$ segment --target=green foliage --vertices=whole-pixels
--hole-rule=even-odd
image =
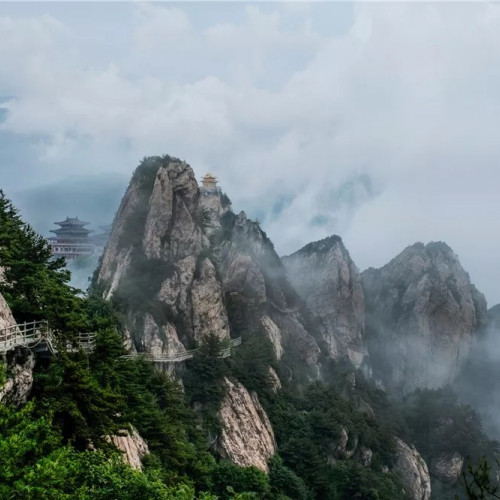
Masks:
[[[161,260],[145,258],[139,236],[147,213],[141,207],[131,219],[122,243],[133,246],[131,270],[120,283],[112,305],[101,298],[96,284],[89,298],[80,297],[68,284],[69,275],[62,262],[52,260],[47,243],[22,222],[12,204],[0,195],[0,265],[5,266],[7,282],[0,287],[18,320],[46,319],[69,338],[76,331],[98,331],[95,350],[91,356],[61,352],[50,360],[38,359],[31,402],[17,411],[0,404],[0,498],[47,499],[231,499],[330,499],[397,500],[403,498],[401,481],[394,474],[380,472],[394,461],[393,434],[415,444],[428,462],[442,453],[456,451],[477,461],[482,454],[491,461],[498,448],[484,435],[479,418],[471,408],[462,406],[448,389],[418,391],[397,405],[357,374],[355,390],[350,382],[353,367],[343,363],[331,364],[324,371],[332,386],[316,383],[303,387],[285,383],[285,390],[273,393],[269,367],[280,370],[270,341],[261,333],[254,314],[256,310],[235,298],[227,297],[232,332],[244,337],[244,342],[228,360],[220,357],[221,350],[229,345],[212,334],[202,343],[193,359],[187,362],[184,374],[185,394],[176,382],[143,359],[124,359],[121,314],[134,310],[151,313],[159,324],[169,318],[170,312],[155,299],[160,285],[175,269]],[[248,390],[257,392],[272,421],[280,454],[269,461],[269,476],[254,468],[242,468],[218,459],[210,450],[219,430],[218,412],[225,393],[224,377],[239,379]],[[269,240],[255,223],[251,229],[262,236],[265,250],[257,257],[264,270],[268,295],[276,304],[301,305],[286,277]],[[151,452],[144,462],[144,472],[131,470],[105,437],[128,428],[132,423],[147,441]],[[487,460],[474,467],[469,465],[463,481],[469,499],[499,498]],[[176,159],[160,157],[146,159],[133,176],[141,199],[148,197],[158,170]],[[211,241],[235,240],[245,248],[233,231],[235,215],[229,212],[222,219],[222,229]],[[348,460],[337,451],[343,427],[348,430],[347,450],[356,453]],[[360,466],[357,454],[362,446],[373,451],[371,466]],[[5,382],[5,365],[0,362],[0,386]],[[197,277],[202,259],[210,256],[208,249],[198,257]],[[206,214],[200,214],[200,226],[206,223]],[[287,354],[281,359],[281,367],[287,364]],[[369,405],[374,411],[360,411]],[[293,361],[295,378],[298,363]]]
[[[236,349],[233,354],[228,360],[228,364],[231,370],[232,375],[242,383],[248,390],[257,392],[261,398],[264,397],[270,398],[272,394],[273,384],[269,369],[271,367],[277,368],[277,363],[271,341],[259,330],[245,336],[244,342]]]
[[[278,444],[278,448],[284,464],[303,480],[313,491],[316,498],[381,498],[394,499],[399,498],[397,478],[391,475],[384,475],[380,472],[383,466],[390,466],[393,460],[394,446],[390,432],[371,416],[358,410],[352,402],[343,398],[333,387],[324,385],[318,382],[310,385],[302,392],[286,390],[281,392],[267,406]],[[345,462],[340,459],[334,466],[331,457],[335,456],[343,427],[348,429],[349,435],[347,450],[352,449],[357,441],[357,448],[366,447],[373,451],[372,467],[359,467],[354,459]],[[373,491],[378,491],[383,496],[375,497]]]
[[[416,391],[408,396],[404,401],[402,411],[410,431],[409,440],[413,442],[426,461],[430,461],[441,454],[457,452],[476,461],[482,456],[492,458],[498,449],[498,444],[489,440],[483,431],[479,415],[470,407],[460,404],[455,394],[448,388],[434,390],[426,389]]]
[[[483,456],[475,467],[469,459],[466,471],[463,472],[462,479],[465,489],[467,500],[479,500],[500,499],[500,484],[498,483],[498,479],[494,479],[491,468],[486,458]],[[497,469],[500,469],[500,462],[496,459]],[[458,495],[454,498],[458,500]]]
[[[54,329],[69,332],[81,331],[86,328],[85,317],[83,310],[83,299],[77,296],[74,289],[68,285],[70,275],[62,259],[53,260],[47,242],[33,231],[31,227],[22,221],[12,203],[0,192],[0,264],[5,270],[4,280],[0,284],[0,292],[8,303],[17,322],[47,319]]]
[[[0,389],[2,388],[6,381],[6,364],[2,361],[0,359]]]
[[[228,499],[233,498],[234,493],[247,493],[252,494],[241,498],[254,498],[261,499],[266,497],[270,491],[269,481],[265,473],[254,467],[239,467],[229,462],[221,461],[215,469],[213,473],[213,481],[214,483],[213,490],[220,499]]]
[[[39,414],[45,414],[49,412],[53,415],[54,424],[59,428],[65,442],[69,442],[79,449],[85,449],[90,441],[96,446],[106,446],[104,435],[114,433],[121,427],[117,417],[123,409],[123,400],[121,395],[107,387],[101,386],[91,372],[86,357],[81,353],[69,356],[62,353],[54,358],[47,368],[36,373],[33,394],[38,400],[37,406]]]
[[[221,350],[228,346],[227,342],[222,341],[214,334],[210,334],[204,340],[195,354],[193,358],[186,363],[188,369],[185,379],[185,385],[186,395],[191,406],[197,406],[201,408],[201,413],[205,427],[209,433],[216,433],[219,428],[219,424],[217,414],[225,391],[223,382],[223,378],[231,374],[224,360],[220,356]]]
[[[276,454],[269,462],[269,480],[272,494],[277,497],[280,495],[285,495],[291,499],[300,500],[308,500],[313,498],[312,493],[307,487],[304,481],[300,478],[290,469],[283,464],[283,460]]]
[[[226,193],[221,193],[220,196],[221,207],[226,208],[231,206],[231,201],[229,197],[228,197]]]
[[[77,452],[68,446],[61,446],[61,437],[52,424],[50,415],[36,418],[34,406],[31,402],[19,411],[0,404],[0,498],[22,499],[84,499],[147,498],[156,499],[167,498],[165,486],[158,480],[139,473],[126,466],[116,454],[108,455],[101,451],[93,452]]]
[[[405,498],[402,485],[398,477],[390,473],[384,474],[358,464],[352,461],[340,462],[333,468],[331,479],[335,489],[335,494],[334,498],[349,500],[353,499],[366,500],[404,500]]]

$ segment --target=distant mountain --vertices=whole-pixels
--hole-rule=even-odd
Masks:
[[[370,268],[361,274],[363,283],[366,311],[366,333],[365,337],[375,378],[381,380],[388,391],[392,393],[406,394],[418,388],[441,387],[453,382],[487,320],[487,309],[485,297],[476,289],[451,248],[443,242],[433,242],[426,245],[417,243],[407,248],[383,267],[379,269]]]
[[[22,216],[34,229],[45,237],[50,236],[50,230],[55,228],[53,222],[63,219],[67,216],[78,217],[89,222],[89,228],[99,233],[99,226],[111,223],[128,183],[128,176],[119,174],[105,173],[106,174],[72,176],[53,183],[11,194],[7,193],[20,211]]]

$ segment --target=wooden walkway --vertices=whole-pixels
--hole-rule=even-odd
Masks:
[[[47,351],[54,355],[57,351],[58,342],[56,337],[46,321],[34,321],[26,323],[14,325],[8,327],[0,330],[0,354],[3,354],[17,346],[24,346],[36,351]],[[67,341],[66,348],[67,352],[76,352],[80,348],[87,352],[93,351],[95,344],[95,333],[78,333],[76,336],[76,344]]]
[[[156,356],[146,353],[133,353],[122,357],[128,359],[139,356],[143,357],[148,360],[153,362],[162,363],[175,363],[185,361],[193,358],[194,354],[199,351],[199,348],[191,350],[182,352],[169,356]],[[219,357],[222,358],[230,357],[232,348],[239,346],[243,339],[239,337],[234,339],[230,339],[230,346],[221,350]]]
[[[0,354],[3,354],[17,346],[24,346],[37,351],[44,351],[49,352],[53,355],[57,354],[58,350],[57,348],[58,342],[56,337],[46,321],[35,321],[32,322],[9,326],[0,331]],[[199,348],[191,350],[182,352],[169,356],[155,356],[145,353],[135,353],[123,356],[123,358],[132,358],[137,356],[141,356],[153,362],[162,363],[176,363],[192,359]],[[66,347],[66,352],[77,352],[80,348],[87,352],[92,352],[95,347],[95,333],[77,333],[75,343],[67,342]],[[242,341],[241,337],[230,340],[230,346],[220,351],[220,358],[230,357],[232,348],[239,346]]]

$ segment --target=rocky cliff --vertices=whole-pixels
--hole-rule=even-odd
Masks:
[[[379,269],[368,269],[362,273],[366,307],[367,344],[374,375],[392,393],[400,394],[409,392],[419,387],[436,387],[445,385],[453,380],[474,344],[476,334],[484,325],[486,317],[486,300],[471,283],[458,258],[446,244],[438,242],[425,245],[418,243],[409,247],[383,267]]]
[[[398,438],[396,438],[396,462],[394,470],[399,473],[402,479],[407,497],[412,500],[429,500],[431,497],[431,482],[428,467],[426,463],[416,449],[408,445]]]
[[[200,192],[192,168],[184,162],[167,156],[146,159],[136,171],[119,208],[97,277],[97,283],[105,297],[114,301],[124,313],[133,349],[160,355],[171,356],[190,348],[212,332],[222,339],[261,332],[271,341],[277,357],[281,358],[284,353],[308,367],[314,377],[320,350],[301,312],[300,301],[287,280],[285,270],[271,243],[257,223],[249,220],[243,212],[237,215],[232,212],[227,197],[219,192]]]
[[[0,339],[2,330],[6,328],[15,324],[15,320],[10,309],[3,296],[0,293]]]
[[[5,356],[6,360],[6,371],[8,375],[4,384],[0,389],[0,402],[4,404],[10,404],[18,407],[25,403],[31,391],[33,384],[33,371],[35,364],[35,359],[33,353],[26,347],[18,346],[7,352]]]
[[[0,387],[0,402],[6,404],[11,404],[15,406],[19,406],[25,403],[31,391],[33,383],[33,369],[35,364],[35,360],[32,352],[28,349],[19,345],[6,353],[1,361],[5,361],[7,377],[2,387]],[[12,326],[16,324],[15,320],[9,307],[2,295],[0,293],[0,340],[2,340],[2,329]]]
[[[233,214],[228,198],[219,191],[200,190],[191,167],[183,161],[167,157],[146,159],[136,171],[118,210],[110,238],[97,273],[95,285],[107,300],[112,300],[125,317],[126,341],[132,351],[145,352],[157,357],[175,356],[193,348],[212,333],[223,339],[242,337],[244,342],[254,335],[268,339],[276,357],[286,368],[291,377],[296,377],[296,369],[305,379],[318,377],[320,350],[302,302],[288,281],[284,267],[272,244],[258,224],[247,217],[245,213]],[[250,394],[240,382],[226,380],[225,393],[219,413],[221,428],[218,445],[221,453],[240,465],[253,465],[267,471],[267,461],[274,453],[274,437],[270,423],[255,394]],[[169,363],[163,367],[182,378],[184,371],[180,363]],[[281,383],[277,374],[269,369],[270,390],[277,390]]]
[[[361,281],[358,269],[352,260],[340,237],[333,236],[311,243],[289,256],[282,259],[287,270],[289,278],[297,291],[305,301],[309,309],[320,321],[322,334],[328,353],[332,358],[347,357],[357,369],[361,366],[366,355],[363,341],[364,331],[364,298]]]
[[[242,384],[225,379],[226,395],[222,403],[220,411],[220,417],[222,424],[220,444],[222,455],[230,459],[239,466],[254,466],[266,472],[268,468],[267,462],[276,452],[276,447],[273,429],[266,413],[260,403],[256,393],[250,394]]]
[[[123,453],[123,460],[133,468],[138,470],[142,470],[142,459],[149,454],[149,449],[147,444],[134,427],[130,430],[124,430],[118,435],[109,436],[108,439],[119,451]]]

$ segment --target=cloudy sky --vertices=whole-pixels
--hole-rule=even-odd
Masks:
[[[167,153],[187,160],[199,177],[209,169],[217,174],[234,207],[258,218],[281,254],[290,253],[306,243],[334,233],[341,235],[358,267],[381,266],[414,241],[446,240],[491,304],[500,302],[500,160],[500,5],[484,3],[251,3],[116,3],[0,3],[0,184],[8,194],[82,174],[119,173],[128,177],[143,156]]]

